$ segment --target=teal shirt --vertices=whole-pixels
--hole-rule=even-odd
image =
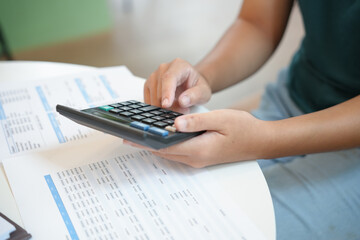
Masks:
[[[303,111],[307,113],[327,108],[352,98],[360,94],[360,0],[298,0],[303,17],[305,29],[305,35],[300,48],[293,58],[290,68],[288,85],[290,96]]]

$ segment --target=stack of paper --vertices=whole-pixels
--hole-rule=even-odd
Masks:
[[[81,140],[89,137],[97,132],[85,127],[74,124],[72,121],[60,116],[55,109],[56,104],[61,104],[79,109],[119,101],[123,101],[131,99],[138,100],[142,100],[142,92],[138,90],[141,89],[144,83],[143,79],[135,78],[126,67],[115,67],[98,70],[84,72],[67,76],[62,76],[52,79],[45,79],[37,81],[32,81],[20,83],[2,82],[0,90],[0,153],[1,159],[65,143]]]
[[[7,158],[3,162],[6,173],[20,211],[26,229],[37,239],[263,239],[263,235],[231,200],[205,169],[195,169],[154,156],[149,152],[124,146],[121,139],[88,129],[58,115],[55,111],[55,105],[60,104],[81,108],[128,100],[142,100],[143,81],[136,78],[124,67],[88,72],[41,81],[25,83],[19,87],[10,84],[2,84],[0,89],[0,122],[2,126],[0,137],[0,155]]]

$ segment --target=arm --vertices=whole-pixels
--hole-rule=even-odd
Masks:
[[[269,125],[271,129],[268,136],[268,149],[264,150],[262,158],[271,158],[294,155],[341,150],[360,146],[360,94],[359,96],[327,109],[320,111],[292,118],[271,122]]]
[[[258,0],[245,0],[237,19],[228,30],[212,51],[195,67],[205,78],[208,82],[213,92],[218,91],[234,84],[248,77],[257,71],[269,58],[275,50],[279,43],[285,30],[292,7],[293,1],[289,0],[268,1]]]
[[[244,0],[242,8],[238,17],[234,23],[215,47],[195,68],[183,60],[177,59],[170,63],[161,64],[157,70],[151,74],[144,86],[144,96],[145,102],[167,108],[172,107],[174,103],[181,107],[186,108],[196,104],[203,104],[209,100],[212,92],[215,92],[234,84],[244,79],[252,74],[263,65],[272,54],[276,48],[285,30],[288,18],[293,4],[293,0]]]
[[[156,155],[195,167],[201,167],[223,163],[240,161],[281,157],[339,150],[360,147],[360,95],[352,99],[330,108],[321,111],[287,119],[275,121],[263,121],[255,118],[247,112],[231,110],[218,110],[205,113],[184,115],[175,119],[175,126],[180,131],[189,132],[207,130],[204,134],[174,146],[156,151],[148,149]]]
[[[360,146],[360,95],[345,102],[324,110],[297,117],[275,121],[263,121],[255,118],[247,112],[230,110],[219,110],[206,113],[185,115],[175,119],[175,126],[179,131],[188,132],[207,130],[204,134],[168,148],[157,151],[151,150],[155,154],[168,159],[184,163],[194,167],[202,167],[227,162],[289,156],[346,149]],[[148,82],[160,95],[145,95],[145,97],[156,96],[160,102],[181,87],[185,89],[179,97],[181,102],[181,96],[188,95],[194,97],[192,103],[196,104],[203,91],[210,87],[212,91],[217,91],[238,81],[251,74],[265,62],[277,45],[285,28],[285,23],[281,21],[283,28],[279,28],[274,22],[269,23],[265,20],[259,26],[256,22],[260,20],[252,15],[250,10],[241,11],[240,16],[248,20],[238,19],[211,53],[197,65],[198,72],[182,62],[163,67],[165,71],[157,71],[156,75],[160,81]],[[289,9],[280,12],[276,19],[287,19],[292,2],[284,1],[283,9]],[[249,0],[244,3],[244,8],[257,10],[261,0]],[[260,27],[265,25],[273,27]],[[248,29],[248,33],[243,29]],[[228,43],[232,47],[227,47]],[[245,47],[248,43],[250,47]],[[261,53],[266,50],[266,54]],[[258,29],[267,29],[266,31]]]

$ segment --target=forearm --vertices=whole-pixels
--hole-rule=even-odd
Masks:
[[[313,113],[287,119],[267,123],[270,129],[267,133],[267,140],[260,158],[272,158],[313,153],[333,151],[352,148],[356,147],[360,147],[360,95],[348,101],[327,109]]]
[[[257,0],[245,0],[243,4],[242,9],[237,19],[214,48],[196,67],[209,83],[213,92],[218,91],[234,84],[248,77],[257,71],[270,57],[275,50],[283,35],[292,6],[292,0],[286,0],[267,1]]]
[[[251,24],[239,18],[230,28],[224,36],[215,47],[196,67],[208,82],[213,92],[217,92],[246,78],[252,74],[262,66],[271,55],[274,49],[273,45],[261,31]]]

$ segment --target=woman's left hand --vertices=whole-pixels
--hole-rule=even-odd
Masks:
[[[272,135],[270,122],[268,122],[257,119],[247,112],[234,110],[216,110],[210,112],[184,115],[175,119],[175,126],[179,132],[193,132],[207,130],[203,134],[178,144],[163,149],[157,150],[151,149],[125,140],[124,143],[151,151],[155,155],[171,160],[183,163],[191,166],[197,168],[228,162],[259,159],[263,157],[268,145],[267,142]]]

